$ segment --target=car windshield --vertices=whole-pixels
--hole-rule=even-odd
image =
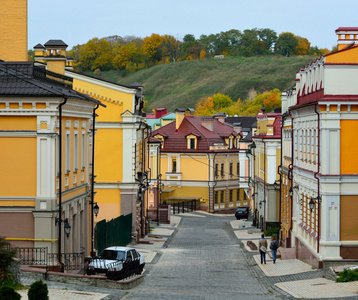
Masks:
[[[125,252],[123,251],[108,250],[104,250],[99,257],[99,258],[103,259],[118,260],[124,260],[125,258]]]
[[[246,208],[237,208],[237,211],[246,211]]]

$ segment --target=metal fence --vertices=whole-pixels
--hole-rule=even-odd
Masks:
[[[170,203],[170,204],[172,208],[172,213],[175,214],[183,213],[187,212],[191,212],[196,210],[196,200],[190,200],[192,201],[174,202]]]
[[[84,252],[78,253],[48,253],[48,247],[17,247],[17,256],[20,265],[26,265],[46,268],[47,271],[68,272],[84,269],[85,259]]]

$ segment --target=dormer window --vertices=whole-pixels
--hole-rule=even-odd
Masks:
[[[231,136],[229,139],[229,149],[232,149],[233,147],[233,139]]]
[[[198,149],[197,148],[197,136],[196,136],[192,134],[191,134],[186,137],[187,139],[187,149],[192,150]]]

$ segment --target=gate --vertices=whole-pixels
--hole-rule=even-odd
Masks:
[[[112,246],[125,246],[129,244],[132,240],[132,213],[127,215],[118,217],[106,223],[106,219],[101,221],[96,224],[97,236],[97,246],[98,254],[102,252],[106,248]]]

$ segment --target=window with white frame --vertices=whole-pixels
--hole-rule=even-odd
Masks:
[[[82,132],[81,147],[81,164],[82,170],[84,170],[86,165],[86,137],[85,132]]]
[[[78,150],[79,152],[78,143],[78,132],[75,132],[74,135],[74,167],[74,171],[77,171],[78,169]]]
[[[70,138],[70,132],[66,132],[66,165],[65,163],[66,167],[66,173],[69,173],[70,171],[70,167],[71,155],[70,151],[71,147]]]

